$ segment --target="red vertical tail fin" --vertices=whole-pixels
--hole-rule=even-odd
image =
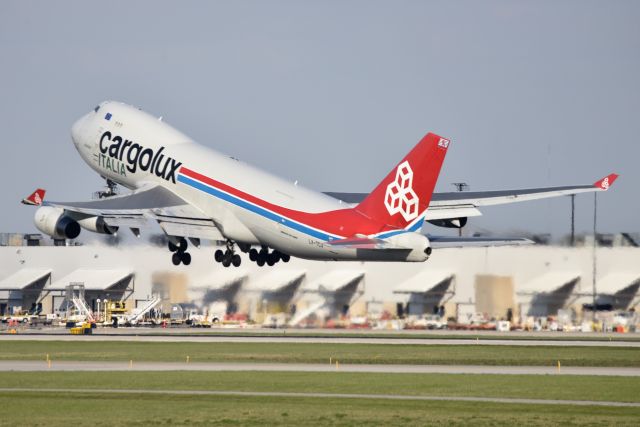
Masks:
[[[355,209],[362,214],[384,224],[398,228],[419,228],[422,224],[421,218],[429,205],[450,141],[432,133],[428,133],[408,154]]]

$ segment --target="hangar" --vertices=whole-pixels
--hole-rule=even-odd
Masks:
[[[190,266],[174,266],[167,262],[166,248],[151,245],[116,248],[102,245],[22,247],[18,252],[10,247],[0,247],[0,308],[4,314],[18,309],[26,310],[39,303],[46,314],[59,309],[70,285],[83,285],[88,307],[95,309],[98,299],[121,299],[131,310],[145,305],[156,297],[161,298],[163,311],[168,312],[173,304],[189,304],[204,312],[213,304],[224,302],[227,314],[239,313],[258,323],[271,315],[279,315],[287,325],[297,326],[330,319],[381,316],[406,317],[439,314],[446,318],[465,320],[479,315],[497,319],[555,316],[560,309],[581,312],[583,303],[591,301],[592,249],[587,247],[574,248],[549,246],[448,249],[436,252],[426,263],[319,262],[295,259],[271,268],[263,268],[250,264],[239,269],[226,269],[211,261],[212,248],[204,246],[192,251],[193,261]],[[633,247],[613,247],[600,251],[598,259],[597,294],[598,304],[609,304],[613,310],[631,310],[639,304],[640,273],[632,268],[640,255],[640,249]]]

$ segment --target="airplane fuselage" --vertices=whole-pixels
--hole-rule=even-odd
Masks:
[[[130,106],[114,102],[105,102],[75,123],[72,128],[72,139],[83,160],[100,175],[132,190],[155,184],[165,187],[212,219],[225,237],[236,242],[254,245],[265,245],[287,254],[313,259],[406,261],[424,261],[429,257],[424,253],[429,244],[427,237],[413,233],[409,236],[401,229],[381,223],[365,216],[338,200],[287,181],[196,143],[188,137],[156,117]],[[373,235],[402,240],[416,248],[402,252],[371,251],[335,246],[328,243],[334,240]],[[415,218],[416,227],[421,226],[423,218]]]

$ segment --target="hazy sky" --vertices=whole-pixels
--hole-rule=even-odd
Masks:
[[[430,130],[453,140],[437,189],[451,192],[452,182],[465,181],[475,190],[483,190],[591,183],[614,170],[622,175],[611,191],[599,197],[599,228],[603,231],[640,231],[638,189],[640,182],[640,2],[634,1],[236,1],[201,2],[117,1],[0,1],[0,123],[2,154],[0,199],[3,205],[0,231],[33,231],[33,210],[18,203],[37,186],[44,186],[52,200],[84,200],[103,182],[77,155],[68,134],[72,122],[104,99],[122,100],[157,114],[201,143],[321,191],[368,191]],[[569,198],[484,209],[485,216],[469,221],[472,228],[508,233],[519,230],[560,233],[569,232]],[[591,229],[593,196],[578,196],[577,229]]]

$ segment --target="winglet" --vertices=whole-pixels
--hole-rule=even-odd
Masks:
[[[26,198],[22,200],[22,203],[28,205],[33,205],[38,206],[42,205],[46,191],[43,189],[38,189],[31,194],[31,195]]]
[[[593,184],[593,186],[600,189],[605,191],[608,190],[611,185],[613,185],[614,181],[618,178],[619,175],[613,173],[599,180]]]

